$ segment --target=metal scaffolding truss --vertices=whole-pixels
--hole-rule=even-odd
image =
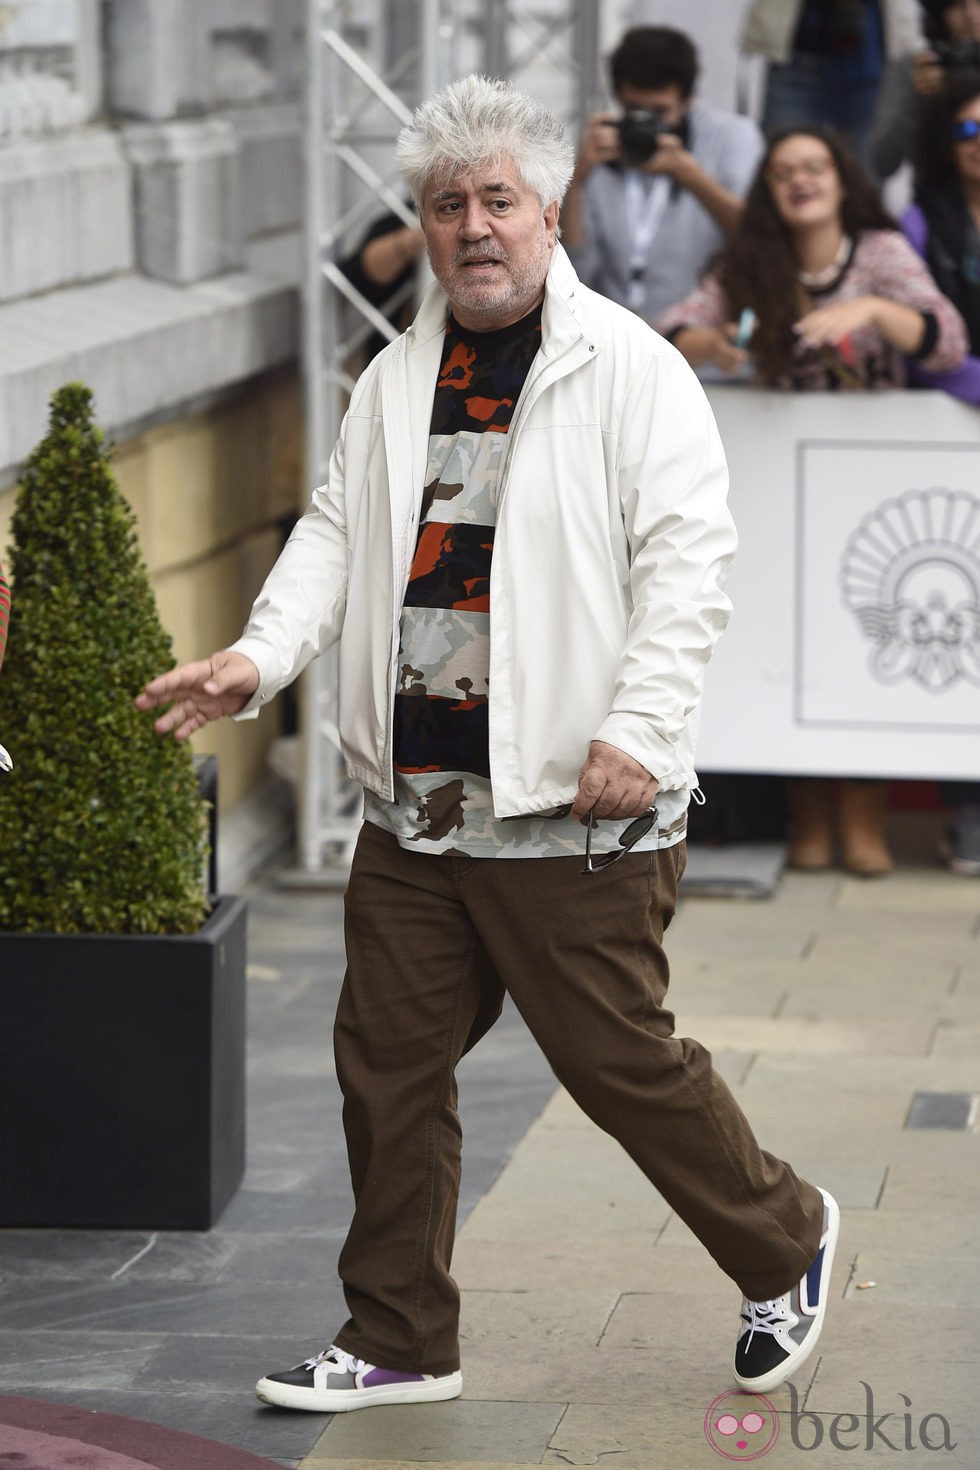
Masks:
[[[409,225],[417,224],[393,161],[394,141],[419,101],[458,76],[474,71],[511,78],[565,117],[575,131],[598,99],[599,0],[380,0],[308,0],[304,350],[307,485],[323,484],[346,402],[369,338],[376,332],[390,341],[398,332],[390,322],[413,288],[375,308],[337,267],[355,249],[371,222],[383,213],[393,213]],[[360,822],[361,794],[343,773],[338,734],[335,655],[330,653],[316,660],[303,678],[302,755],[298,797],[298,877],[326,882],[344,880]]]

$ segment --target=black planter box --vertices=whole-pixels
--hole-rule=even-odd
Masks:
[[[245,1161],[245,1012],[246,900],[220,896],[203,928],[194,935],[143,936],[0,933],[0,1225],[204,1230],[214,1223],[240,1183]]]

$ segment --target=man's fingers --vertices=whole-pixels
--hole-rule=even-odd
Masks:
[[[624,788],[621,782],[611,780],[599,763],[587,765],[580,778],[578,791],[572,810],[572,815],[583,817],[592,810],[597,819],[630,815],[635,801],[635,792]]]
[[[582,818],[595,808],[597,817],[603,815],[600,806],[600,802],[606,783],[605,773],[597,762],[590,760],[580,771],[578,790],[573,803],[571,815]]]
[[[202,687],[212,674],[212,660],[202,660],[186,664],[148,681],[136,701],[138,709],[148,709],[162,703],[177,699],[187,692]]]
[[[161,735],[172,733],[177,740],[186,740],[209,722],[208,716],[192,702],[186,701],[174,705],[163,715],[154,722],[154,730]]]

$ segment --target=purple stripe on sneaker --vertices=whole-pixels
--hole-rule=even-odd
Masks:
[[[397,1384],[409,1384],[419,1383],[425,1380],[425,1375],[421,1374],[406,1373],[374,1367],[363,1375],[362,1381],[363,1387],[370,1387]]]
[[[815,1308],[819,1301],[822,1283],[822,1274],[824,1255],[824,1247],[823,1244],[807,1272],[806,1279],[807,1307]]]

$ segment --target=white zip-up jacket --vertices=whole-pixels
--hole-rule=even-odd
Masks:
[[[693,749],[704,667],[730,613],[722,583],[737,541],[726,504],[727,470],[717,430],[703,390],[681,355],[633,314],[585,288],[556,244],[546,285],[541,345],[513,413],[501,478],[490,587],[489,748],[494,811],[498,817],[541,811],[572,800],[591,739],[607,741],[642,763],[666,789],[695,786]],[[370,363],[354,388],[327,477],[267,579],[236,649],[259,668],[259,689],[244,713],[252,713],[339,638],[339,727],[348,773],[385,800],[393,797],[392,732],[400,616],[417,534],[435,386],[443,345],[447,298],[434,284],[410,329]]]

